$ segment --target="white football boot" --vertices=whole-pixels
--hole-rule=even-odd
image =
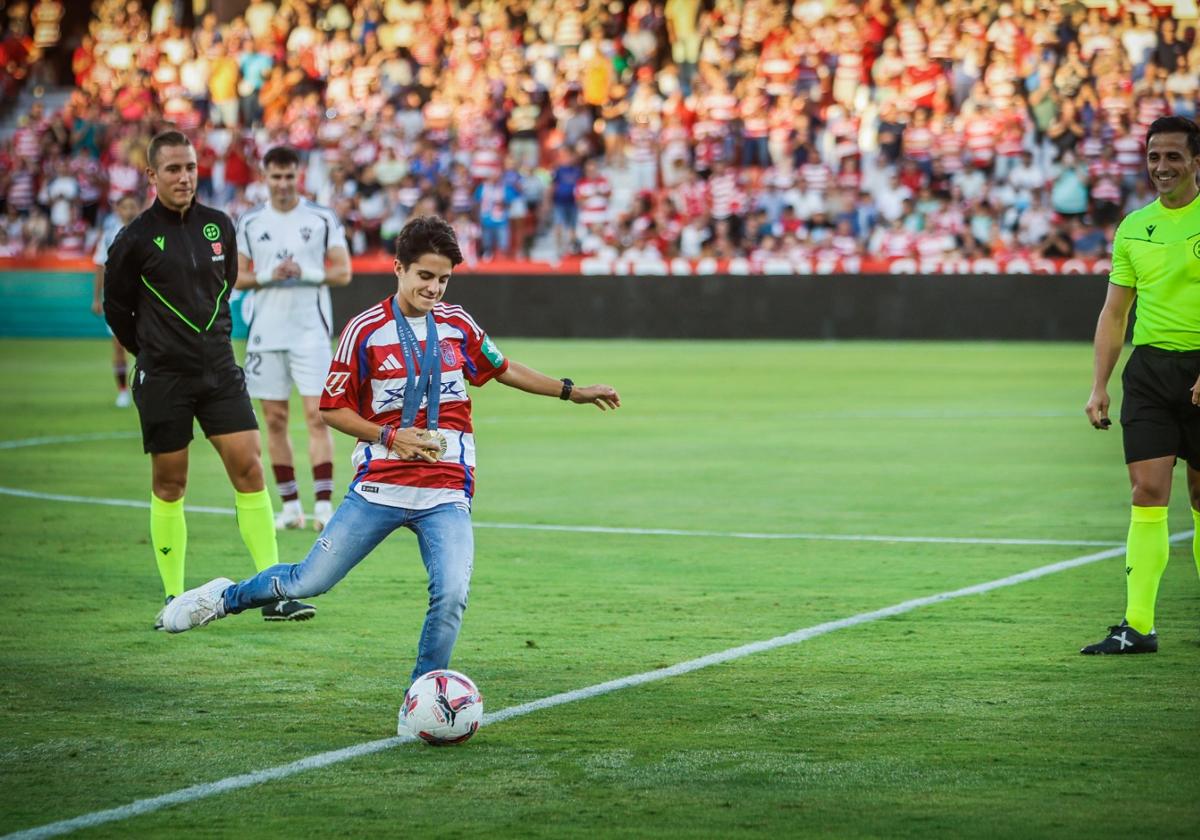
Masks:
[[[327,500],[319,500],[314,503],[313,522],[314,527],[317,532],[321,532],[330,520],[333,514],[333,508],[331,502]]]
[[[281,512],[276,515],[275,522],[277,530],[290,529],[302,529],[305,524],[305,519],[301,505],[300,500],[284,501]]]
[[[226,615],[223,592],[235,582],[227,578],[217,578],[195,589],[189,590],[172,600],[165,608],[162,615],[163,629],[169,633],[180,633],[194,628],[203,626]]]

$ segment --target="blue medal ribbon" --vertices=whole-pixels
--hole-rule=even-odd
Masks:
[[[419,378],[415,373],[418,369],[417,359],[420,349],[420,344],[411,326],[400,310],[394,295],[391,304],[404,363],[406,380],[401,416],[401,428],[408,428],[413,426],[423,398],[426,400],[427,414],[426,428],[433,430],[438,429],[441,369],[440,349],[436,325],[432,311],[426,314],[426,344],[423,357],[419,366]]]

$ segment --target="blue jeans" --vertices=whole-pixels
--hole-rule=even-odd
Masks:
[[[416,534],[422,559],[428,574],[428,608],[419,641],[417,659],[412,680],[432,670],[447,668],[466,607],[473,564],[473,534],[469,507],[464,503],[446,503],[426,510],[412,510],[370,503],[353,491],[347,494],[304,560],[298,564],[278,564],[224,590],[226,612],[235,613],[281,601],[316,596],[329,590],[394,530],[404,526]]]
[[[510,233],[509,224],[507,220],[501,225],[488,223],[481,226],[481,255],[487,257],[494,257],[507,253],[510,247]]]

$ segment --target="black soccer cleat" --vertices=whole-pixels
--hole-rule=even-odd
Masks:
[[[262,614],[265,621],[303,621],[315,617],[316,608],[309,604],[294,600],[282,601],[262,607]]]
[[[1123,620],[1120,624],[1109,627],[1107,637],[1101,641],[1081,649],[1080,653],[1086,655],[1131,654],[1146,653],[1155,653],[1158,649],[1158,641],[1157,634],[1153,632],[1142,634],[1131,627]]]
[[[167,606],[174,600],[174,596],[168,596],[165,600],[163,608],[159,610],[155,618],[153,630],[158,631],[164,631],[164,623],[163,616]]]

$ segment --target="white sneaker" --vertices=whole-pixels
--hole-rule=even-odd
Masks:
[[[333,510],[331,502],[327,500],[319,500],[314,503],[313,521],[314,527],[317,532],[321,532],[330,520],[333,514]]]
[[[127,408],[131,406],[132,402],[131,392],[127,389],[120,389],[115,400],[115,407],[120,408]]]
[[[200,627],[226,615],[223,592],[235,582],[227,578],[217,578],[195,589],[189,590],[172,600],[165,608],[162,615],[163,629],[169,633],[181,633],[193,628]]]
[[[299,500],[288,501],[283,503],[283,507],[280,513],[276,515],[275,524],[277,530],[288,529],[302,529],[305,524],[305,519],[301,505]]]

